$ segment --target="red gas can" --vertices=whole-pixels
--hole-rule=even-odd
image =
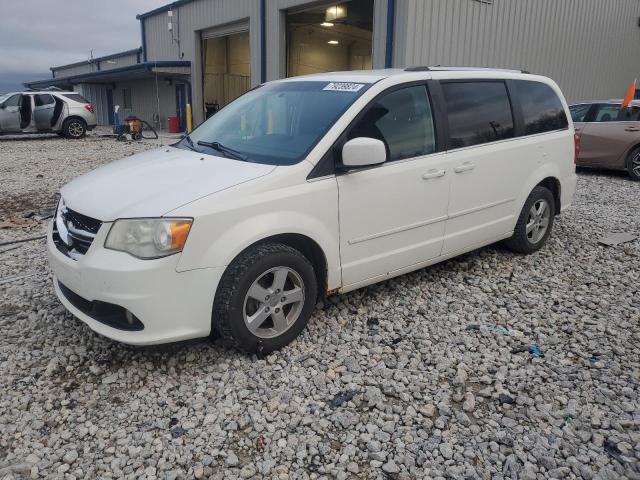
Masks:
[[[179,118],[176,116],[169,116],[167,119],[167,126],[170,133],[180,133]]]

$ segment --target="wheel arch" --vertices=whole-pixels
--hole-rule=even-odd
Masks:
[[[552,176],[548,176],[539,182],[536,186],[542,186],[550,190],[553,195],[554,199],[555,207],[555,215],[560,214],[561,210],[561,184],[558,178]]]
[[[321,296],[330,294],[327,290],[328,280],[328,263],[326,255],[321,246],[313,239],[306,235],[298,233],[281,233],[268,236],[252,243],[240,251],[234,258],[234,260],[247,251],[259,245],[267,243],[281,243],[297,250],[301,253],[312,263],[318,284],[318,295]]]
[[[628,168],[628,163],[631,153],[635,151],[636,149],[640,148],[640,141],[633,144],[628,148],[625,151],[621,156],[620,158],[621,164],[621,169],[624,170]]]
[[[65,117],[63,121],[63,125],[69,121],[74,120],[79,120],[85,124],[85,126],[88,125],[86,121],[83,117],[78,115],[73,114],[66,117]]]

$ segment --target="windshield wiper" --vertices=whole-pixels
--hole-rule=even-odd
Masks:
[[[209,142],[201,140],[197,142],[198,145],[214,149],[230,157],[238,160],[247,161],[247,156],[238,151],[231,148],[225,146],[218,142]]]
[[[194,151],[197,151],[197,149],[194,144],[192,139],[191,139],[189,135],[186,135],[183,139],[187,145],[188,148]]]

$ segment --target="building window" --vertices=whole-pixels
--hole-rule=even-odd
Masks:
[[[123,109],[130,110],[132,109],[132,98],[131,89],[129,88],[125,88],[123,89],[122,90],[122,100],[123,106],[122,104]]]
[[[311,8],[289,11],[286,17],[287,49],[287,77],[323,72],[372,69],[373,10],[374,0],[352,0],[347,2],[329,3]]]

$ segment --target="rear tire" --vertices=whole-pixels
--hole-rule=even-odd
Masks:
[[[626,167],[629,174],[632,179],[636,181],[640,181],[640,147],[637,147],[629,153],[627,158]]]
[[[546,242],[551,233],[556,209],[554,197],[551,191],[544,187],[540,186],[536,186],[528,197],[520,214],[512,237],[504,241],[505,246],[515,252],[529,254],[539,250]]]
[[[212,313],[212,332],[217,332],[226,344],[246,352],[252,353],[265,354],[281,348],[288,344],[300,334],[307,324],[315,305],[317,297],[317,281],[313,266],[309,260],[296,249],[280,243],[264,243],[250,248],[238,256],[229,266],[223,275],[217,290]]]
[[[71,118],[65,120],[63,124],[62,131],[65,137],[71,139],[79,139],[85,136],[87,129],[87,124],[81,119],[75,118]]]

